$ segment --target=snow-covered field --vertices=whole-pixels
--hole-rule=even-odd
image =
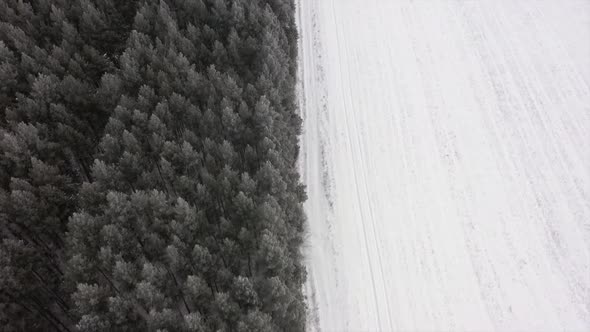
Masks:
[[[299,0],[301,106],[305,124],[302,140],[301,170],[310,195],[306,206],[309,222],[307,252],[309,279],[306,290],[309,299],[311,331],[590,331],[590,0]]]

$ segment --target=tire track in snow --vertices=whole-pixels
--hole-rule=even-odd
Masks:
[[[364,222],[369,218],[365,218],[363,206],[365,206],[362,198],[367,196],[362,194],[359,188],[360,186],[359,176],[363,176],[364,172],[359,166],[362,162],[362,151],[359,143],[358,136],[356,136],[356,145],[348,138],[348,148],[352,156],[358,156],[361,158],[355,158],[351,161],[354,167],[353,176],[357,202],[362,217],[360,221],[364,240],[364,246],[366,253],[366,258],[368,265],[374,302],[378,326],[381,326],[381,321],[379,305],[377,300],[378,296],[374,270],[371,253],[369,249],[371,246],[367,233],[367,226]],[[350,115],[351,104],[350,99],[353,92],[349,89],[347,95],[342,103],[344,112],[344,121],[348,132],[354,133],[358,132],[357,128],[351,129],[351,123],[356,126],[355,118]],[[341,32],[338,28],[334,0],[330,0],[332,11],[332,16],[336,30],[335,34],[336,38],[336,44],[338,49],[347,52],[347,46],[341,42]],[[345,73],[349,75],[348,71],[343,69],[343,64],[338,57],[338,66],[341,78],[345,78]]]
[[[351,112],[351,110],[359,110],[354,105],[352,98],[355,92],[349,84],[344,103],[347,126],[352,125],[353,130],[349,130],[353,135],[354,139],[351,146],[354,155],[359,157],[352,159],[355,166],[355,185],[358,198],[358,202],[362,217],[362,225],[366,247],[375,249],[372,254],[367,250],[368,255],[369,269],[373,285],[373,295],[376,301],[376,313],[378,326],[384,331],[393,331],[391,313],[388,297],[383,295],[390,293],[385,284],[385,275],[383,271],[383,267],[380,240],[376,234],[376,220],[373,214],[373,203],[369,194],[368,182],[368,169],[371,167],[366,164],[370,159],[367,154],[368,150],[366,143],[368,142],[362,140],[366,133],[358,125],[364,122],[358,118],[363,112]],[[347,39],[342,37],[340,29],[337,32],[337,44],[342,46],[343,54],[343,59],[352,59],[357,62],[363,61],[366,59],[360,59],[350,54],[350,47],[346,44]],[[358,66],[353,67],[343,71],[341,62],[339,60],[341,76],[350,81],[353,76],[359,77]],[[378,299],[384,299],[380,307]],[[332,7],[334,10],[334,0],[331,0]],[[385,317],[382,317],[382,311],[385,311]],[[357,72],[350,72],[356,68]]]

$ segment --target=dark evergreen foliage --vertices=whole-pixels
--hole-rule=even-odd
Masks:
[[[75,320],[71,313],[69,294],[64,288],[65,260],[65,235],[68,219],[77,208],[76,195],[81,182],[90,180],[90,168],[104,126],[110,115],[112,106],[101,101],[98,89],[102,74],[115,71],[117,54],[123,48],[131,27],[129,23],[135,12],[133,1],[121,4],[116,1],[57,1],[45,0],[29,1],[5,0],[0,3],[0,104],[2,110],[0,136],[0,256],[2,269],[0,273],[0,322],[3,331],[20,330],[70,330]]]
[[[0,135],[0,214],[2,241],[0,248],[0,322],[12,330],[151,331],[304,331],[305,309],[301,288],[306,276],[300,253],[304,219],[301,203],[306,197],[296,169],[297,139],[301,125],[296,106],[295,87],[297,40],[293,0],[146,0],[138,1],[46,0],[26,1],[8,0],[0,4],[0,106],[4,110]]]
[[[71,278],[77,282],[77,290],[74,295],[80,330],[91,331],[110,329],[121,330],[217,331],[298,331],[303,330],[305,312],[301,289],[305,276],[299,251],[302,240],[303,213],[300,206],[305,196],[295,168],[300,121],[296,112],[294,85],[296,36],[293,29],[293,7],[282,2],[254,1],[176,1],[145,1],[140,7],[118,71],[110,80],[118,82],[104,89],[116,94],[119,102],[107,125],[92,172],[93,181],[83,185],[81,210],[71,218],[69,238]]]

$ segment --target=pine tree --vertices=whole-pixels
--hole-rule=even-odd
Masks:
[[[275,9],[292,19],[293,11],[261,1],[176,1],[145,1],[135,18],[134,28],[113,81],[121,86],[111,99],[119,101],[101,139],[99,155],[92,168],[91,181],[82,186],[79,211],[71,218],[69,228],[69,277],[77,286],[75,311],[80,330],[108,329],[229,330],[252,331],[303,331],[305,308],[300,290],[306,276],[300,255],[303,227],[301,202],[306,198],[296,171],[297,139],[300,129],[294,97],[294,62],[287,24],[282,24]],[[101,91],[116,91],[101,87]]]
[[[115,70],[116,51],[126,39],[129,17],[134,11],[132,1],[121,5],[114,1],[26,1],[9,0],[0,2],[0,78],[3,82],[0,92],[0,106],[3,111],[0,120],[0,217],[0,255],[4,259],[0,283],[0,323],[8,330],[72,330],[69,295],[63,285],[65,270],[64,242],[67,220],[76,208],[76,195],[81,182],[89,179],[89,167],[105,122],[111,110],[97,95],[97,88],[103,73]]]
[[[295,102],[296,36],[293,0],[145,0],[141,1],[91,0],[7,0],[0,3],[0,122],[0,322],[5,330],[55,331],[133,331],[137,330],[188,331],[234,330],[239,331],[304,331],[305,311],[301,289],[306,276],[300,253],[304,220],[301,203],[306,198],[296,170],[297,140],[301,125]]]

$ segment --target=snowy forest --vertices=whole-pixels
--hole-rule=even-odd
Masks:
[[[305,219],[301,203],[307,198],[296,167],[301,122],[296,100],[297,38],[293,0],[1,0],[0,5],[0,283],[0,325],[4,331],[304,331],[306,310],[301,288],[307,277],[301,255]]]

